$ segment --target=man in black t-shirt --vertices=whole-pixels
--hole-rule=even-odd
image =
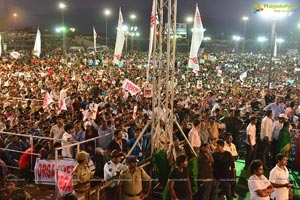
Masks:
[[[122,131],[118,129],[114,131],[114,139],[110,141],[110,142],[107,149],[110,154],[113,150],[118,150],[122,152],[124,155],[125,157],[128,150],[127,143],[127,141],[123,139],[122,138]]]
[[[253,111],[259,111],[260,110],[259,106],[262,104],[255,98],[252,98],[251,101],[251,107]]]
[[[176,163],[177,167],[173,169],[170,173],[168,183],[168,188],[171,196],[173,200],[192,200],[192,194],[190,181],[189,176],[187,169],[187,165],[188,165],[187,161],[187,157],[185,155],[181,155],[176,158]]]
[[[199,182],[198,180],[199,187],[199,191],[196,199],[203,200],[215,199],[214,198],[213,194],[214,195],[216,192],[212,190],[216,188],[213,187],[213,172],[212,165],[214,161],[212,156],[210,152],[210,147],[208,143],[203,143],[202,145],[201,143],[200,151],[198,155],[198,174]]]
[[[223,195],[226,195],[226,199],[228,200],[232,200],[233,199],[231,191],[231,179],[232,179],[231,175],[231,171],[235,169],[235,166],[233,158],[230,152],[226,151],[224,151],[224,141],[222,140],[217,140],[216,145],[217,143],[216,150],[217,151],[212,154],[214,160],[213,167],[213,172],[214,178],[218,181],[220,185],[219,186],[221,190],[218,194],[218,197],[223,197]]]

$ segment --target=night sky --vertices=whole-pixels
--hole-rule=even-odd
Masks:
[[[226,35],[238,34],[242,35],[243,31],[243,22],[240,18],[244,15],[248,15],[250,19],[247,26],[247,31],[250,36],[255,36],[261,34],[269,34],[271,27],[271,20],[263,19],[258,15],[253,13],[253,7],[254,3],[264,4],[265,3],[276,3],[283,2],[287,4],[296,4],[300,6],[300,0],[269,0],[269,1],[255,0],[178,0],[178,9],[177,22],[185,22],[187,16],[193,16],[195,8],[195,4],[198,3],[201,14],[204,27],[208,29],[206,34],[217,35],[222,32]],[[130,14],[134,13],[137,17],[134,24],[139,27],[143,37],[149,36],[149,19],[151,8],[152,0],[64,0],[63,2],[68,6],[64,13],[65,23],[70,27],[75,27],[78,32],[83,33],[92,33],[92,26],[96,27],[97,32],[101,33],[105,33],[105,22],[104,9],[109,8],[112,13],[108,19],[109,29],[109,34],[115,34],[117,23],[118,8],[121,6],[125,23],[129,24],[133,22],[129,19]],[[63,1],[51,0],[8,0],[9,28],[21,28],[27,26],[35,28],[39,26],[42,29],[47,29],[52,30],[61,23],[61,12],[58,7],[58,3]],[[300,8],[297,12],[293,13],[288,19],[278,21],[277,26],[278,33],[285,36],[289,34],[298,34],[300,39],[300,29],[296,29],[296,24],[300,22]],[[0,17],[5,11],[4,0],[0,0]],[[14,12],[18,13],[18,17],[15,20],[12,16]]]

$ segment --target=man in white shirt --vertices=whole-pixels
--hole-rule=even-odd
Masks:
[[[271,198],[274,199],[278,200],[291,199],[293,198],[292,188],[292,184],[290,184],[289,177],[289,173],[287,168],[286,167],[288,160],[288,159],[285,155],[280,153],[276,155],[277,164],[270,172],[269,180],[276,190],[271,194]]]
[[[250,193],[250,200],[270,200],[270,195],[273,191],[274,193],[274,188],[272,184],[269,181],[263,174],[264,172],[263,168],[263,164],[261,160],[253,160],[250,165],[250,171],[252,175],[249,177],[248,182],[248,186]]]
[[[64,128],[65,130],[65,132],[62,137],[61,146],[63,147],[71,144],[77,142],[73,137],[72,134],[74,128],[72,124],[66,124]],[[62,149],[62,156],[65,157],[71,158],[73,157],[72,154],[74,154],[70,151],[74,148],[68,147]]]
[[[62,136],[65,131],[64,128],[63,120],[63,116],[62,115],[58,115],[56,118],[56,124],[51,127],[50,132],[50,137],[54,138],[55,139],[62,139]],[[58,142],[57,140],[54,140],[53,143]]]
[[[196,153],[198,154],[200,149],[201,144],[201,140],[199,132],[200,130],[200,121],[197,119],[196,118],[193,122],[193,127],[190,131],[188,135],[189,139],[190,142]]]
[[[107,181],[114,177],[117,179],[117,180],[112,180],[115,182],[111,184],[110,187],[106,188],[105,197],[105,199],[109,200],[114,199],[116,198],[117,190],[117,185],[118,179],[120,177],[115,177],[119,175],[121,171],[122,171],[128,168],[128,166],[121,163],[123,157],[123,153],[118,150],[113,150],[111,154],[111,160],[107,162],[104,166],[104,180]]]
[[[272,131],[273,125],[272,114],[272,110],[268,110],[266,111],[266,115],[263,119],[261,125],[261,129],[260,138],[262,142],[262,151],[261,149],[262,156],[262,160],[264,164],[265,169],[268,169],[267,164],[267,153],[270,149],[272,140]]]
[[[222,100],[223,99],[219,98],[215,101],[217,102],[213,105],[213,107],[211,111],[211,116],[216,116],[216,113],[215,112],[218,107],[220,110],[221,106],[220,108],[220,102],[221,104]]]
[[[254,116],[250,118],[250,122],[246,129],[246,134],[247,137],[245,143],[246,141],[246,155],[245,164],[245,168],[246,170],[249,166],[252,160],[255,160],[256,158],[257,147],[256,142],[256,129],[257,117]]]

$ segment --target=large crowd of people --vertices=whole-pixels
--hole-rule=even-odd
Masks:
[[[32,172],[36,158],[51,159],[55,158],[55,148],[62,147],[96,137],[101,138],[80,144],[80,152],[75,148],[63,148],[59,157],[76,158],[78,164],[74,170],[74,190],[80,193],[88,191],[90,187],[89,180],[94,176],[107,180],[115,176],[120,176],[121,180],[109,186],[107,194],[108,199],[143,199],[149,196],[151,189],[151,179],[145,170],[136,166],[138,161],[142,161],[151,154],[151,137],[154,133],[162,134],[166,122],[162,119],[154,130],[150,126],[143,132],[143,136],[134,148],[130,156],[126,158],[127,166],[120,163],[136,141],[145,126],[153,117],[151,98],[144,96],[143,90],[136,95],[132,95],[122,88],[123,80],[128,79],[143,89],[146,77],[147,54],[140,52],[134,52],[123,58],[120,66],[113,66],[110,53],[89,54],[63,54],[48,52],[40,58],[34,58],[29,53],[18,59],[12,58],[8,53],[0,58],[0,125],[1,129],[0,142],[1,175],[14,174],[20,178],[33,179]],[[191,186],[192,180],[187,169],[187,161],[194,155],[186,145],[181,146],[185,141],[179,129],[174,126],[174,138],[161,141],[172,169],[169,176],[168,187],[170,196],[174,199],[192,199],[193,195],[198,199],[212,199],[216,197],[230,199],[236,196],[235,189],[235,161],[239,156],[245,159],[245,170],[249,170],[253,174],[249,180],[251,198],[280,194],[284,187],[291,189],[290,182],[283,186],[276,182],[276,175],[270,175],[270,184],[263,190],[256,190],[258,177],[262,176],[261,166],[266,170],[275,167],[278,173],[286,164],[299,171],[299,146],[300,134],[299,80],[300,56],[283,55],[274,61],[273,67],[269,69],[268,56],[249,53],[242,54],[221,52],[217,53],[203,54],[199,60],[200,68],[196,73],[187,67],[187,54],[178,54],[176,60],[174,98],[174,114],[188,140],[198,157],[198,194],[193,193]],[[95,167],[94,175],[88,168],[88,157],[93,160]],[[48,93],[54,101],[50,104],[45,105],[43,99]],[[40,136],[51,139],[29,140],[29,135]],[[139,180],[132,179],[135,174],[148,183],[147,187]],[[268,70],[271,70],[270,88],[268,88]],[[276,154],[282,155],[277,158],[278,163],[273,163]],[[126,178],[137,182],[125,182]],[[282,159],[287,159],[284,166]],[[148,81],[152,81],[151,75]]]

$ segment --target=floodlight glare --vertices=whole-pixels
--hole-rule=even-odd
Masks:
[[[257,38],[258,42],[262,43],[267,41],[269,39],[265,38],[267,37],[262,36],[258,37],[258,40]]]
[[[285,40],[281,38],[277,38],[276,41],[276,43],[283,43],[284,41]]]

